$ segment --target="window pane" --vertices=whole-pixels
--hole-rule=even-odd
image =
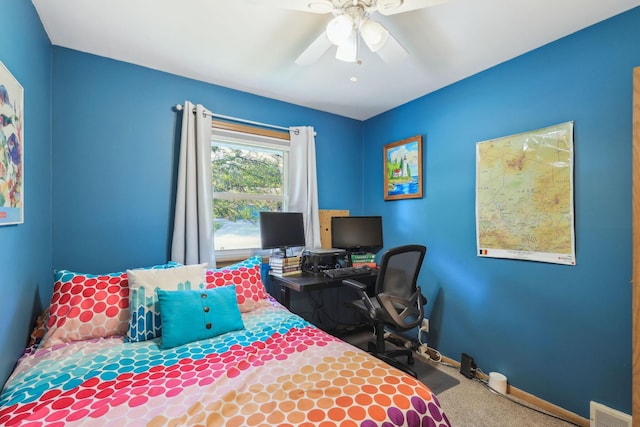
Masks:
[[[282,211],[282,202],[266,201],[228,200],[216,199],[214,203],[217,212],[214,222],[215,250],[258,249],[261,247],[259,224],[259,211]],[[241,217],[235,216],[238,211],[243,212]]]
[[[217,144],[212,147],[213,187],[213,192],[220,192],[266,194],[283,195],[283,153],[272,150],[253,148],[242,148]]]
[[[214,229],[215,251],[246,249],[257,249],[261,248],[259,224],[259,211],[282,211],[284,202],[284,173],[285,151],[263,147],[249,146],[213,141],[212,146],[212,161],[214,204]]]

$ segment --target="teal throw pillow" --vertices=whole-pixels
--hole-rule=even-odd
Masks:
[[[160,346],[163,350],[191,342],[214,337],[232,331],[245,329],[237,302],[235,286],[231,285],[210,289],[175,291],[157,290],[162,324],[162,337]]]

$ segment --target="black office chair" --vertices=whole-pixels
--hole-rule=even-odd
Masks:
[[[414,362],[413,353],[410,349],[392,350],[386,351],[385,346],[385,326],[402,331],[410,330],[420,325],[424,316],[423,306],[427,302],[416,282],[427,248],[421,245],[405,245],[388,250],[382,255],[375,287],[375,299],[370,298],[367,294],[367,285],[352,279],[348,279],[341,281],[345,285],[351,287],[357,291],[360,299],[350,303],[364,313],[373,324],[376,341],[368,343],[368,352],[395,367],[417,378],[417,374],[413,370],[393,358],[401,356],[407,356],[407,363],[411,366]]]

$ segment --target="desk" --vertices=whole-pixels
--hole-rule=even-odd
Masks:
[[[338,278],[331,278],[323,274],[319,274],[304,272],[286,276],[269,275],[271,280],[280,287],[280,294],[282,298],[281,303],[290,310],[290,291],[293,290],[297,292],[305,292],[327,288],[342,286],[342,280],[351,279],[362,281],[366,284],[373,284],[378,273],[378,269],[372,269],[369,273],[353,276]]]

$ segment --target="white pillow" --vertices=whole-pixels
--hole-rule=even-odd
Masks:
[[[127,341],[132,342],[144,341],[161,336],[161,319],[158,298],[156,289],[173,291],[178,290],[196,290],[205,288],[206,278],[206,263],[176,267],[162,270],[147,270],[141,269],[127,270],[129,285],[129,307],[131,315],[127,335]]]

